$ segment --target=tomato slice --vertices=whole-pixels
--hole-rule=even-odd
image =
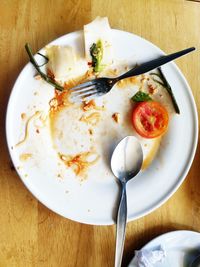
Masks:
[[[159,136],[165,133],[168,127],[169,119],[168,113],[165,107],[160,104],[159,102],[153,101],[145,101],[147,102],[142,102],[140,103],[134,108],[133,113],[132,120],[133,118],[133,125],[138,134],[146,138],[154,138]]]

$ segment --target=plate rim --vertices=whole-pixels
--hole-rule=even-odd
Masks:
[[[193,145],[191,146],[191,150],[190,155],[188,158],[188,163],[182,171],[181,179],[178,180],[175,187],[157,202],[157,205],[153,205],[148,209],[147,209],[138,216],[130,216],[127,219],[128,222],[138,219],[147,215],[155,210],[165,203],[178,189],[186,178],[187,175],[190,169],[194,159],[197,147],[198,141],[198,116],[197,109],[194,97],[191,89],[185,77],[181,71],[174,62],[170,62],[171,65],[178,74],[184,83],[187,88],[187,92],[189,95],[189,100],[191,103],[191,109],[193,113],[194,127]],[[88,221],[75,218],[69,218],[55,210],[54,208],[50,207],[46,201],[40,198],[40,194],[38,197],[37,191],[35,192],[34,188],[29,186],[29,185],[26,181],[20,174],[14,163],[12,154],[14,154],[9,144],[9,135],[8,131],[9,127],[10,107],[13,100],[15,88],[23,75],[25,70],[32,64],[29,61],[21,70],[14,83],[11,90],[7,106],[6,113],[5,125],[6,135],[6,140],[9,154],[14,165],[17,173],[19,177],[25,186],[32,195],[41,203],[49,209],[59,215],[70,220],[85,224],[94,225],[112,225],[116,223],[108,219],[106,219],[100,222],[96,222],[95,220],[90,218]],[[165,52],[157,46],[146,39],[140,36],[130,32],[112,28],[112,31],[114,31],[125,34],[129,34],[130,36],[134,36],[146,42],[157,51],[165,56]],[[45,45],[50,45],[63,39],[68,38],[72,35],[76,35],[81,34],[84,30],[80,30],[71,32],[61,36],[53,40]],[[45,49],[43,47],[37,52],[41,52]]]
[[[192,235],[199,236],[199,241],[200,239],[200,232],[192,230],[188,230],[183,229],[179,230],[173,230],[159,235],[152,239],[143,246],[140,249],[140,250],[145,249],[150,249],[151,246],[154,245],[152,246],[157,245],[153,243],[155,243],[161,239],[171,237],[177,235]],[[132,265],[135,258],[135,255],[131,260],[128,266],[129,267],[133,267],[133,265]]]

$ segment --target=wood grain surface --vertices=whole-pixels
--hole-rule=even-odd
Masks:
[[[192,89],[199,112],[200,105],[200,3],[196,2],[180,0],[70,0],[0,0],[0,7],[0,153],[0,267],[102,267],[112,267],[114,262],[115,236],[115,226],[93,226],[77,223],[61,217],[49,210],[37,201],[24,186],[12,166],[7,149],[4,126],[7,102],[14,82],[22,68],[27,62],[27,56],[24,50],[24,44],[29,41],[35,51],[59,36],[69,32],[81,29],[83,25],[89,22],[97,16],[108,16],[111,27],[135,33],[149,40],[168,53],[192,46],[198,48],[195,52],[178,60],[177,64],[185,75]],[[123,261],[123,266],[127,266],[134,254],[134,250],[138,249],[154,237],[171,230],[186,229],[200,231],[200,150],[198,146],[195,159],[186,180],[179,189],[163,206],[144,218],[128,223]]]

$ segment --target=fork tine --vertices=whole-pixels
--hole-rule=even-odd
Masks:
[[[87,98],[88,97],[92,97],[98,93],[98,91],[96,90],[89,90],[91,91],[84,92],[81,94],[74,95],[74,93],[71,97],[71,99],[75,102],[79,102],[79,101]]]
[[[83,92],[95,89],[95,86],[93,85],[90,86],[81,88],[74,91],[74,90],[70,93],[72,94],[79,94]]]
[[[95,88],[94,90],[90,90],[79,94],[74,95],[76,94],[72,94],[72,97],[80,97],[81,98],[85,96],[85,97],[91,95],[92,95],[98,92]]]
[[[74,91],[75,90],[85,88],[94,84],[96,83],[94,81],[90,81],[88,82],[82,83],[76,86],[69,89],[70,90]]]
[[[99,93],[94,93],[96,94],[93,94],[87,97],[84,97],[84,101],[89,101],[101,95],[97,94]]]
[[[92,87],[83,89],[77,92],[75,91],[76,92],[71,92],[71,95],[74,96],[81,96],[83,94],[91,93],[89,94],[94,93],[92,92],[98,89],[94,86]]]
[[[72,102],[76,103],[80,103],[84,101],[88,101],[94,98],[96,96],[89,96],[91,97],[87,97],[79,98],[81,97],[72,98]]]

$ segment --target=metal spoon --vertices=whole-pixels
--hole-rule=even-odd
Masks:
[[[200,254],[199,256],[195,258],[195,260],[191,263],[190,267],[200,267]]]
[[[138,140],[133,136],[127,136],[119,142],[114,151],[111,160],[111,168],[115,176],[119,179],[121,187],[122,192],[121,193],[121,198],[118,210],[117,221],[117,235],[116,239],[115,262],[115,267],[120,267],[122,259],[125,237],[126,226],[127,218],[127,204],[126,187],[126,183],[131,179],[137,175],[141,168],[143,160],[143,154],[141,146]]]

